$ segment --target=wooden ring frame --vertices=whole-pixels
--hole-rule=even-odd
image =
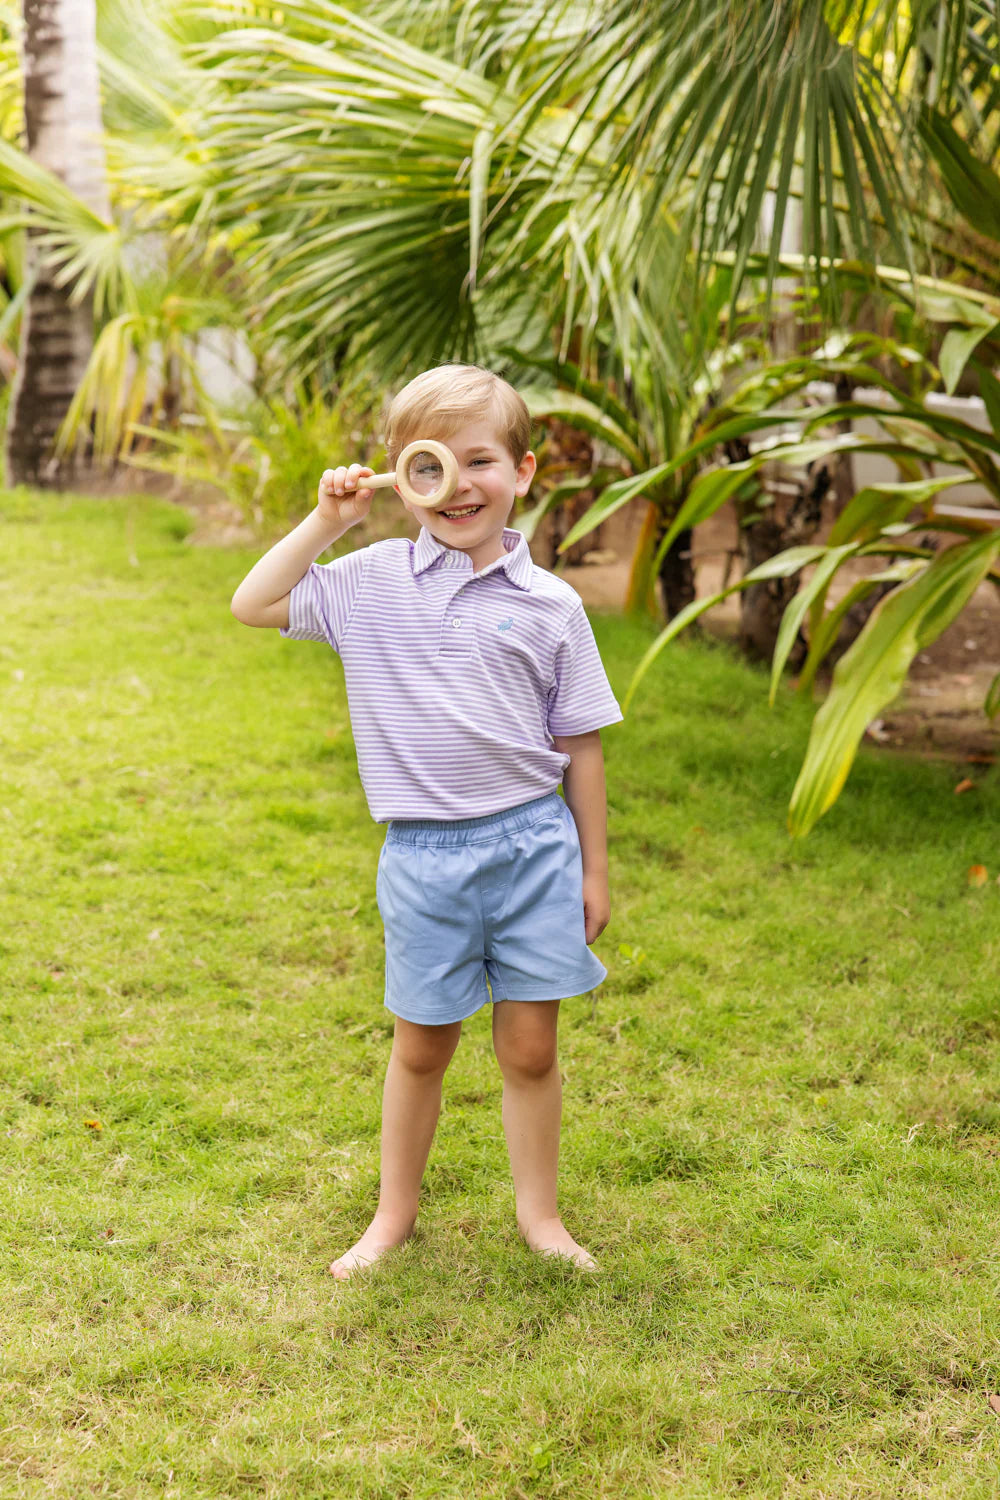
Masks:
[[[458,483],[458,464],[451,450],[441,443],[434,440],[419,440],[409,444],[400,452],[395,472],[363,478],[358,483],[358,489],[398,488],[404,499],[413,505],[430,509],[441,509],[455,494]],[[410,482],[408,470],[411,462],[420,454],[429,454],[438,459],[442,467],[442,482],[431,495],[417,491]]]

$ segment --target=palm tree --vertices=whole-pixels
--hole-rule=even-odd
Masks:
[[[733,312],[768,203],[772,225],[764,281],[776,277],[782,225],[793,198],[803,212],[804,279],[824,283],[824,258],[843,253],[912,267],[927,240],[995,279],[991,249],[960,233],[920,187],[922,109],[929,102],[964,129],[995,130],[997,111],[995,0],[889,0],[861,7],[844,0],[583,0],[411,5],[392,0],[346,5],[323,0],[231,0],[216,6],[184,60],[186,101],[167,100],[160,156],[150,155],[148,140],[120,145],[123,181],[145,212],[155,193],[160,224],[186,227],[195,242],[221,248],[238,273],[248,328],[268,347],[274,378],[305,373],[323,384],[349,364],[385,380],[439,357],[485,357],[513,344],[534,357],[568,356],[599,381],[601,343],[627,371],[635,359],[684,370],[671,311],[691,274],[701,286],[720,248],[731,253]],[[127,39],[146,30],[145,12],[171,12],[171,1],[108,0],[119,21],[104,76],[138,104],[159,101],[163,79],[150,90]]]
[[[73,196],[105,222],[110,216],[105,173],[97,65],[95,0],[23,0],[23,40],[24,118],[27,149],[33,162],[55,174]],[[7,436],[8,481],[60,486],[73,471],[73,451],[58,457],[55,452],[56,437],[87,368],[93,346],[93,310],[89,296],[80,296],[70,280],[53,267],[46,253],[46,230],[38,225],[28,229],[26,273],[31,287],[24,303],[18,370],[11,399]]]
[[[202,121],[202,152],[220,226],[245,229],[241,256],[263,316],[296,362],[318,359],[331,334],[384,373],[440,353],[466,353],[495,346],[498,321],[533,338],[539,319],[557,322],[563,353],[610,321],[622,351],[670,337],[670,314],[692,261],[703,276],[720,249],[732,252],[734,300],[759,241],[763,206],[771,205],[767,279],[775,278],[788,203],[801,204],[805,276],[823,285],[825,259],[845,255],[914,268],[929,244],[972,265],[988,281],[997,277],[990,249],[961,234],[926,189],[921,119],[926,104],[986,134],[1000,116],[994,0],[889,0],[860,7],[851,0],[611,0],[552,6],[466,3],[457,26],[444,7],[434,35],[426,15],[385,0],[353,9],[319,0],[290,0],[280,7],[232,5],[233,23],[205,51],[215,80],[228,91]]]
[[[649,380],[677,385],[700,377],[685,361],[685,336],[724,255],[729,273],[731,327],[748,274],[770,286],[789,272],[780,238],[793,199],[803,220],[800,281],[833,319],[845,261],[921,286],[917,271],[955,268],[987,294],[999,288],[1000,184],[991,170],[1000,120],[1000,44],[994,0],[576,0],[410,5],[403,1],[219,0],[184,63],[206,92],[188,108],[166,102],[162,141],[121,146],[121,179],[150,225],[173,225],[193,258],[223,267],[276,384],[295,373],[312,393],[349,371],[387,381],[441,357],[474,355],[503,364],[505,348],[534,368],[577,366],[597,424],[622,407],[621,434],[642,436],[650,469],[613,481],[565,542],[640,494],[662,507],[646,550],[658,565],[692,500],[677,476],[721,439],[725,426],[646,440]],[[68,276],[101,241],[92,215],[81,229],[49,180],[33,184]],[[949,385],[993,329],[992,304],[946,334],[938,364]],[[944,616],[926,602],[947,568],[914,557],[913,589],[882,620],[917,600],[923,626]],[[952,603],[995,555],[989,540],[969,546],[969,575],[945,580]],[[145,94],[135,66],[116,58],[116,79],[135,104]],[[737,429],[788,417],[757,399]],[[765,578],[799,572],[804,562],[788,555],[763,565]],[[0,190],[11,192],[25,169],[0,155]],[[707,475],[697,504],[741,476]],[[91,365],[88,401],[116,391]],[[118,366],[128,346],[120,308],[104,332],[120,329]],[[611,375],[615,389],[602,412],[599,394]],[[103,417],[122,423],[113,400]]]

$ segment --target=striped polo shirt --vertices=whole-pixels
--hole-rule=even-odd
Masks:
[[[496,813],[551,792],[559,786],[569,758],[555,751],[551,736],[581,734],[619,721],[623,717],[612,693],[581,600],[568,584],[532,562],[525,536],[511,529],[503,532],[504,555],[478,573],[466,553],[443,546],[423,527],[416,543],[404,538],[380,541],[327,564],[314,564],[290,593],[288,638],[327,642],[341,656],[361,779],[373,819],[463,819]]]

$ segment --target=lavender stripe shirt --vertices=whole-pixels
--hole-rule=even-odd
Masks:
[[[491,814],[550,793],[558,787],[569,758],[555,751],[551,736],[581,734],[619,721],[623,717],[608,683],[581,599],[569,585],[532,562],[525,537],[512,529],[503,532],[505,555],[477,574],[465,553],[445,547],[422,528],[417,543],[398,538],[379,542],[324,565],[313,565],[290,593],[288,638],[328,642],[342,659],[361,779],[374,820],[431,818],[451,821]]]

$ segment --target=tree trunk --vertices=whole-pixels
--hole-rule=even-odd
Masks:
[[[560,563],[578,566],[587,553],[600,547],[601,529],[600,525],[562,554],[559,549],[565,537],[594,501],[594,492],[588,489],[562,502],[550,515],[543,535],[547,537],[549,555],[548,568],[554,568]],[[564,465],[566,469],[586,473],[593,469],[593,444],[589,436],[557,418],[549,418],[546,423],[545,464]]]
[[[830,490],[831,476],[827,464],[818,461],[808,467],[795,499],[782,517],[777,503],[762,511],[756,499],[750,502],[750,513],[741,517],[740,535],[745,574],[789,547],[804,545],[813,539],[821,526],[824,500]],[[790,577],[779,577],[750,585],[741,592],[739,643],[745,655],[752,660],[767,661],[772,657],[784,611],[800,588],[800,576],[796,574]],[[735,439],[725,445],[732,463],[748,458],[751,450],[745,439]],[[808,647],[801,631],[789,654],[788,662],[793,669],[801,664]]]
[[[856,486],[852,453],[848,450],[837,455],[834,460],[832,483],[835,514],[839,516],[856,493]],[[853,400],[854,390],[853,383],[846,374],[842,373],[837,376],[835,387],[835,400],[840,404],[845,404]],[[838,433],[849,434],[852,430],[852,421],[847,418],[835,423],[835,429]]]
[[[743,652],[749,659],[763,662],[771,659],[785,609],[799,589],[799,579],[796,575],[790,578],[776,578],[750,585],[740,594],[740,618],[739,643]],[[784,528],[771,511],[742,528],[745,574],[785,549],[786,544]]]
[[[95,0],[23,0],[23,68],[27,149],[32,158],[55,174],[100,217],[110,218],[104,161],[97,62]],[[76,455],[55,456],[54,441],[84,372],[93,347],[93,312],[87,300],[73,306],[69,288],[56,287],[52,273],[44,266],[34,232],[28,230],[25,271],[31,285],[22,320],[19,364],[11,399],[7,436],[7,483],[25,483],[60,488],[73,476]]]
[[[692,555],[693,534],[690,529],[680,533],[662,560],[659,571],[664,613],[668,621],[672,619],[696,599],[696,583]]]

